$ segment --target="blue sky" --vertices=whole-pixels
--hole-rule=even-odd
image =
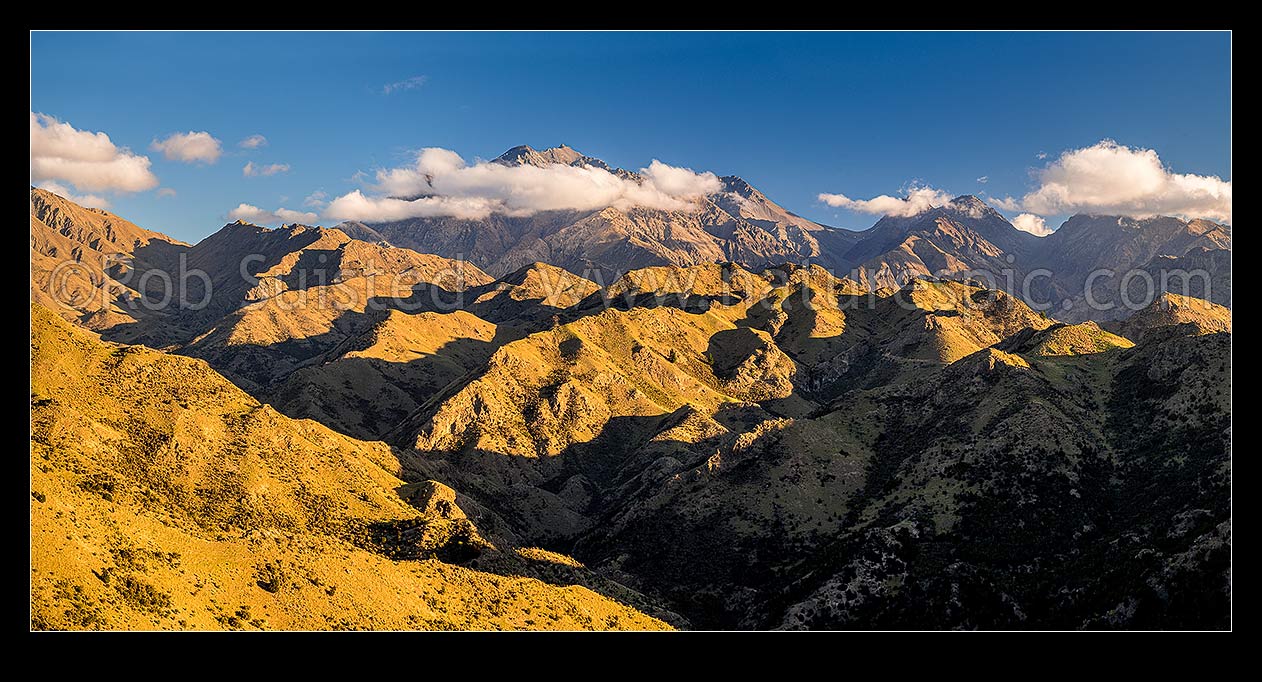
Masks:
[[[1135,149],[1152,149],[1172,172],[1230,178],[1230,34],[1214,33],[36,33],[31,36],[31,111],[55,117],[79,130],[108,133],[113,143],[148,157],[161,186],[176,192],[162,197],[156,188],[132,193],[104,192],[113,211],[144,226],[193,242],[218,229],[237,204],[302,209],[303,198],[318,190],[333,198],[361,187],[364,172],[409,165],[420,147],[447,147],[469,160],[494,157],[517,143],[541,148],[563,143],[618,166],[639,170],[655,158],[671,165],[742,176],[792,211],[827,224],[863,230],[879,216],[825,205],[817,195],[836,192],[855,199],[897,194],[915,181],[949,193],[1023,197],[1040,184],[1034,172],[1066,150],[1088,147],[1106,138]],[[181,163],[148,148],[155,137],[204,130],[223,142],[223,155],[214,163]],[[270,176],[243,177],[244,164],[288,164],[289,171]],[[266,136],[268,146],[242,151],[235,143],[253,133]],[[423,84],[385,94],[384,85],[423,76]],[[1064,218],[1053,205],[1042,210],[1052,228]],[[1029,205],[1004,212],[1011,217]]]

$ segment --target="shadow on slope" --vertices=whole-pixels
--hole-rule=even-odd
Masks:
[[[313,419],[339,432],[362,439],[381,440],[411,414],[472,378],[498,348],[524,334],[515,327],[488,324],[463,312],[407,314],[392,306],[394,298],[371,299],[367,311],[346,310],[337,315],[322,334],[285,339],[271,344],[237,344],[193,345],[178,352],[201,358],[243,390],[289,417]],[[389,339],[386,349],[373,348],[384,333],[393,331],[395,326],[415,335]],[[453,336],[447,326],[478,326],[469,336]],[[412,358],[398,362],[390,358]]]

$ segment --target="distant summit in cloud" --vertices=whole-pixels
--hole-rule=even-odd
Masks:
[[[1020,210],[1039,215],[1059,215],[1082,213],[1122,215],[1138,218],[1166,215],[1231,222],[1231,183],[1216,176],[1177,173],[1165,166],[1155,150],[1129,147],[1107,139],[1088,147],[1064,151],[1057,159],[1034,173],[1038,186],[1019,200],[1009,197],[992,201],[996,206],[1011,211]]]
[[[524,216],[551,210],[596,210],[607,207],[629,208],[636,206],[667,210],[690,210],[696,198],[721,190],[722,185],[715,174],[670,166],[655,159],[637,174],[609,169],[608,165],[567,148],[555,148],[537,152],[527,147],[517,147],[498,160],[468,163],[457,153],[447,149],[427,148],[418,153],[414,165],[377,171],[372,189],[380,194],[375,197],[356,190],[332,200],[324,213],[332,219],[369,221],[398,220],[406,218],[444,216],[478,219],[497,213],[512,216]]]
[[[1118,215],[1139,218],[1166,215],[1231,222],[1231,182],[1212,176],[1176,173],[1164,165],[1155,150],[1128,147],[1107,139],[1088,147],[1066,150],[1053,161],[1032,173],[1038,185],[1018,200],[1010,196],[989,199],[990,203],[1005,211],[1021,213],[1013,221],[1020,230],[1041,236],[1051,232],[1042,216],[1060,216],[1079,213]],[[913,186],[904,197],[881,195],[868,199],[854,199],[842,193],[819,193],[818,200],[828,206],[866,214],[908,217],[948,202],[951,195],[927,186]],[[975,181],[984,185],[991,181],[990,176],[980,176]]]
[[[852,199],[841,193],[822,193],[817,196],[820,201],[830,206],[867,214],[906,217],[916,215],[933,207],[947,204],[952,198],[950,194],[930,187],[921,186],[910,189],[905,197],[882,195],[868,199]]]
[[[227,214],[227,219],[232,221],[239,220],[260,225],[273,226],[282,224],[297,223],[313,225],[319,220],[318,214],[281,208],[271,211],[246,203],[241,203]]]

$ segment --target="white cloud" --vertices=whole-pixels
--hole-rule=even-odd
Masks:
[[[168,159],[188,163],[198,162],[215,163],[222,154],[221,142],[207,132],[195,132],[191,131],[186,133],[174,133],[162,140],[154,139],[150,146],[151,151],[160,151]]]
[[[288,172],[291,167],[287,164],[276,163],[265,165],[257,165],[252,162],[247,162],[242,171],[244,176],[248,177],[261,176],[271,176],[280,173]]]
[[[1042,160],[1046,159],[1048,155],[1046,152],[1039,151],[1036,155],[1035,155],[1037,159]]]
[[[1011,197],[999,198],[991,197],[987,200],[995,206],[1003,210],[1010,211],[1022,211],[1021,206],[1019,201]]]
[[[428,76],[423,75],[415,76],[399,81],[387,84],[382,87],[383,94],[388,95],[398,91],[403,91],[415,89],[425,84],[428,80]]]
[[[1041,237],[1051,234],[1053,230],[1047,227],[1045,220],[1041,217],[1027,213],[1022,213],[1014,218],[1011,222],[1013,226],[1022,231]]]
[[[1091,146],[1065,151],[1054,161],[1034,174],[1040,186],[1017,202],[1010,198],[1003,200],[1009,206],[1035,214],[1058,215],[1073,213],[1117,214],[1140,218],[1158,215],[1174,215],[1186,218],[1207,218],[1231,223],[1231,182],[1212,176],[1174,173],[1163,164],[1155,150],[1126,147],[1108,139]]]
[[[327,195],[324,191],[315,191],[303,199],[303,206],[321,208],[328,204]]]
[[[157,195],[159,198],[166,197],[173,197],[177,195],[177,191],[172,188],[163,187],[165,188],[161,188],[157,191]]]
[[[493,202],[485,199],[468,197],[459,198],[439,196],[424,197],[413,200],[407,200],[389,197],[367,197],[359,189],[332,200],[323,213],[333,220],[354,220],[370,222],[386,222],[421,217],[451,217],[467,219],[482,219],[492,214],[498,206]]]
[[[450,175],[466,167],[465,160],[453,151],[440,148],[425,148],[419,152],[414,166],[377,171],[375,189],[393,196],[414,196],[418,194],[435,192],[435,188],[431,186],[431,182],[441,175]]]
[[[496,213],[520,217],[547,210],[597,210],[612,206],[623,210],[638,207],[677,211],[692,210],[699,197],[722,190],[722,182],[711,172],[700,173],[654,161],[636,179],[624,178],[603,169],[587,166],[551,165],[543,168],[529,165],[513,166],[485,161],[469,165],[458,154],[447,149],[429,148],[421,151],[414,166],[378,171],[373,189],[387,196],[372,197],[358,190],[331,201],[324,214],[332,219],[376,222],[418,217],[445,216],[475,219]]]
[[[134,154],[128,149],[115,146],[105,133],[78,130],[69,124],[48,115],[30,112],[30,173],[33,181],[55,181],[66,182],[83,191],[96,191],[136,192],[150,189],[158,185],[158,179],[149,169],[151,161],[146,157]]]
[[[976,179],[976,181],[980,184],[985,184],[989,181],[989,177],[987,176],[981,176]]]
[[[818,195],[818,200],[830,206],[869,214],[905,217],[916,215],[931,208],[947,204],[953,198],[948,193],[928,187],[912,187],[905,198],[882,195],[866,200],[852,199],[842,194],[822,193]]]
[[[227,214],[228,220],[240,220],[261,225],[273,225],[299,223],[304,224],[314,224],[318,219],[318,215],[310,212],[303,212],[282,208],[270,211],[245,203],[241,203]]]
[[[655,189],[671,197],[698,197],[719,192],[722,188],[722,183],[715,174],[708,172],[698,174],[689,168],[673,167],[654,159],[646,169],[640,171]]]
[[[93,194],[77,194],[65,186],[54,181],[44,181],[37,185],[41,189],[51,192],[80,205],[89,208],[97,208],[104,209],[109,208],[110,202],[105,198],[101,196]]]
[[[1214,176],[1203,176],[1173,173],[1163,165],[1155,150],[1129,148],[1108,139],[1089,147],[1065,151],[1053,162],[1034,172],[1040,186],[1020,199],[1009,197],[988,200],[997,207],[1009,211],[1028,211],[1017,216],[1011,223],[1019,229],[1040,236],[1052,234],[1044,219],[1034,214],[1057,215],[1077,213],[1116,214],[1142,218],[1163,214],[1189,218],[1204,217],[1231,223],[1231,183]],[[1040,152],[1037,157],[1046,158],[1047,154]]]
[[[238,147],[246,149],[257,149],[268,144],[266,137],[260,134],[253,134],[238,142]]]

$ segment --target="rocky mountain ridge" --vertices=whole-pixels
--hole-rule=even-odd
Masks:
[[[980,273],[1031,303],[1051,303],[1051,313],[1072,322],[1116,320],[1135,310],[1119,308],[1121,279],[1132,270],[1149,271],[1156,279],[1155,290],[1202,297],[1230,306],[1231,227],[1207,221],[1162,217],[1139,220],[1112,216],[1075,216],[1048,237],[1040,238],[1019,230],[983,200],[967,194],[909,217],[883,217],[871,228],[860,232],[820,225],[784,209],[739,176],[723,176],[721,191],[705,197],[693,211],[674,212],[647,209],[545,212],[523,217],[491,216],[485,219],[423,218],[369,225],[346,224],[348,234],[449,257],[464,257],[495,277],[537,261],[552,264],[605,286],[627,271],[659,265],[691,266],[711,262],[733,262],[754,271],[787,262],[817,264],[871,288],[900,287],[916,276],[962,276]],[[537,151],[527,146],[514,147],[494,161],[504,165],[588,165],[635,179],[639,176],[564,146]],[[1105,267],[1117,275],[1092,280],[1094,297],[1102,306],[1091,306],[1085,291],[1089,274]],[[1170,282],[1161,273],[1208,272],[1209,285],[1200,280]],[[1020,283],[1041,270],[1051,270],[1050,278],[1034,276],[1024,292]]]
[[[32,259],[118,249],[129,268],[145,267],[154,244],[206,272],[214,290],[205,308],[131,316],[115,325],[75,299],[43,305],[41,270],[32,268],[32,374],[33,600],[40,627],[382,627],[1025,628],[1226,627],[1230,625],[1230,310],[1203,300],[1166,295],[1128,319],[1100,324],[1060,322],[980,279],[939,277],[920,272],[948,251],[982,264],[1031,242],[1008,234],[994,211],[965,198],[914,219],[888,219],[880,232],[903,249],[906,281],[894,287],[792,262],[751,268],[732,261],[652,264],[603,283],[537,262],[494,279],[475,266],[330,229],[233,224],[193,247],[128,227],[124,237],[118,218],[65,205],[45,223],[60,198],[32,190]],[[130,556],[178,553],[188,567],[137,568]],[[227,594],[249,594],[247,617],[221,605]],[[228,573],[203,569],[208,556],[231,556]],[[233,270],[250,253],[250,279],[233,283]],[[140,548],[117,539],[140,532],[153,541]],[[784,219],[783,234],[820,233]],[[342,581],[330,567],[378,577]],[[80,285],[114,288],[114,275]],[[202,588],[214,602],[179,596]],[[126,302],[115,296],[107,309],[124,314]],[[461,586],[477,584],[489,603]]]

